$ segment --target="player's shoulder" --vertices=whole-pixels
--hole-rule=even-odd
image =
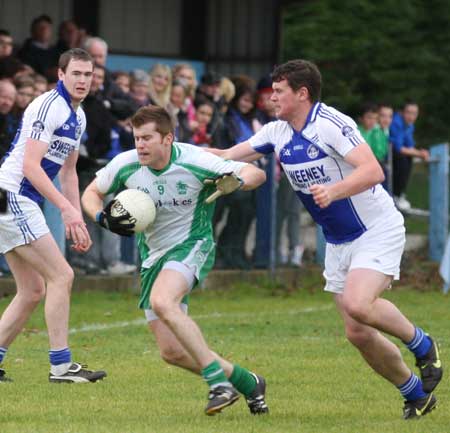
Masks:
[[[64,122],[70,113],[70,109],[64,99],[60,95],[58,91],[54,89],[39,96],[29,104],[25,112],[37,120],[44,122],[51,120],[53,121],[60,119]]]
[[[184,163],[192,162],[192,163],[202,157],[209,157],[206,155],[213,155],[207,152],[206,152],[200,147],[192,144],[180,142],[173,142],[173,150],[174,154],[172,158],[173,162],[186,162]]]
[[[117,165],[124,167],[130,165],[140,166],[137,151],[136,149],[130,149],[132,150],[125,151],[120,153],[113,158],[111,162]]]
[[[269,142],[275,144],[281,144],[285,143],[290,140],[293,134],[293,130],[289,122],[282,120],[275,120],[265,124],[254,136],[249,139],[250,143],[254,145],[262,142],[260,141]]]
[[[323,103],[320,103],[316,115],[316,119],[318,126],[322,128],[337,129],[341,130],[343,134],[347,128],[353,129],[357,128],[356,124],[352,118],[333,107],[327,105]]]

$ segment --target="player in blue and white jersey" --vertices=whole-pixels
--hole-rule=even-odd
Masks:
[[[17,285],[17,293],[0,318],[0,364],[10,345],[22,329],[40,300],[45,297],[45,317],[49,334],[50,382],[94,382],[106,376],[105,371],[92,371],[84,369],[79,363],[73,362],[68,343],[68,329],[71,288],[74,276],[73,271],[60,251],[48,228],[39,204],[46,198],[60,209],[67,237],[73,241],[72,249],[82,253],[87,251],[92,243],[81,213],[78,180],[76,169],[80,139],[87,123],[80,104],[89,92],[94,62],[88,53],[80,49],[72,49],[62,54],[59,60],[58,81],[56,88],[39,96],[25,110],[19,129],[0,169],[0,188],[6,192],[7,206],[5,212],[0,213],[0,250],[5,256]],[[52,181],[59,172],[63,194],[56,189]],[[0,369],[0,381],[7,380],[4,369]]]
[[[343,319],[347,338],[356,347],[373,370],[396,386],[405,399],[404,419],[424,416],[436,406],[436,399],[432,392],[443,376],[437,343],[411,322],[390,302],[381,298],[382,293],[389,288],[393,279],[398,279],[401,258],[405,241],[405,231],[403,217],[396,209],[392,200],[380,184],[384,179],[383,173],[368,145],[361,136],[354,121],[337,110],[320,102],[321,74],[313,63],[303,60],[293,60],[275,68],[273,75],[273,93],[271,98],[275,105],[278,120],[267,124],[250,139],[227,150],[211,150],[226,159],[245,161],[253,161],[275,151],[295,193],[316,222],[321,225],[327,242],[324,276],[326,280],[325,290],[333,293],[336,305]],[[406,365],[398,348],[381,333],[396,337],[403,341],[416,357],[416,364],[420,370],[420,380]]]

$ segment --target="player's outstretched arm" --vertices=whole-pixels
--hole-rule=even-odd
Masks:
[[[223,149],[207,148],[203,149],[208,152],[212,153],[224,159],[229,160],[239,161],[246,162],[252,162],[257,160],[263,157],[264,155],[259,153],[254,150],[248,141],[245,141],[234,146],[228,149]]]
[[[263,183],[266,179],[266,175],[264,171],[250,164],[248,164],[240,170],[239,175],[233,172],[223,174],[213,179],[207,179],[203,182],[206,184],[214,184],[217,190],[206,199],[206,203],[210,203],[223,195],[229,194],[239,189],[246,190],[250,190],[254,189]]]
[[[340,181],[330,186],[320,185],[315,184],[310,187],[310,191],[316,204],[321,208],[325,208],[335,201],[352,196],[367,190],[379,183],[383,182],[384,178],[384,174],[379,164],[370,148],[366,143],[362,143],[349,152],[345,157],[346,162],[352,165],[355,169],[351,174]]]

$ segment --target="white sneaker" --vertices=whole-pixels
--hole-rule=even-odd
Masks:
[[[299,267],[302,265],[302,259],[304,251],[304,246],[302,245],[298,245],[300,246],[295,247],[291,254],[290,259],[290,264]]]
[[[119,261],[107,267],[107,273],[111,275],[120,275],[132,273],[136,270],[136,266]]]
[[[400,211],[407,211],[411,209],[411,205],[409,201],[406,199],[404,195],[402,195],[398,197],[394,197],[394,201],[397,207]]]

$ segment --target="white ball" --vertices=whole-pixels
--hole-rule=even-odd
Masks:
[[[124,225],[131,222],[135,224],[133,231],[137,233],[144,232],[154,221],[156,214],[156,209],[153,201],[147,193],[136,189],[126,189],[118,194],[115,198],[116,202],[111,211],[111,216],[118,216],[122,215],[126,212],[130,213],[130,218],[123,221]]]

